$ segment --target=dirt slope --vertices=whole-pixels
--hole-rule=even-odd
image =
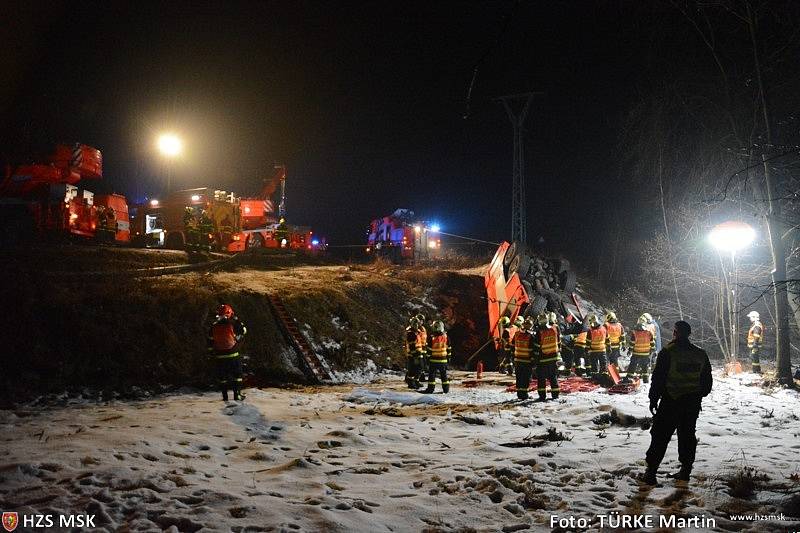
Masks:
[[[320,260],[268,255],[252,256],[221,271],[188,273],[133,279],[128,271],[144,267],[181,263],[183,256],[172,253],[72,247],[55,250],[37,250],[0,263],[0,301],[13,302],[0,336],[3,368],[9,369],[0,387],[0,398],[5,404],[43,393],[88,388],[109,395],[136,387],[148,390],[162,390],[182,386],[205,387],[213,381],[213,368],[205,354],[205,330],[218,303],[231,303],[250,329],[243,352],[253,384],[304,382],[301,364],[282,336],[265,296],[277,291],[312,341],[337,370],[351,370],[371,358],[378,367],[400,367],[404,363],[399,334],[411,312],[446,320],[456,346],[454,362],[457,366],[481,343],[486,329],[481,277],[427,269],[399,268],[387,265],[332,265]],[[95,272],[99,270],[111,272],[107,276],[63,277],[61,272]]]

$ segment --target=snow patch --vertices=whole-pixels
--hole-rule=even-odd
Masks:
[[[415,393],[408,393],[393,391],[382,390],[378,391],[359,388],[356,388],[348,395],[342,399],[355,403],[382,403],[408,405],[413,405],[426,404],[431,405],[440,404],[445,401],[437,396]]]

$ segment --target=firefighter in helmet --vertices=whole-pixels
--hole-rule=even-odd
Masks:
[[[655,349],[655,340],[652,331],[648,326],[646,317],[640,316],[636,325],[631,332],[629,339],[629,350],[631,355],[626,378],[633,378],[641,376],[643,382],[647,383],[649,380],[649,368],[651,356]]]
[[[499,319],[498,324],[500,335],[499,347],[500,357],[500,361],[498,364],[498,370],[502,373],[513,374],[513,365],[511,357],[512,351],[512,342],[514,330],[509,317],[505,316]]]
[[[602,375],[607,374],[607,353],[608,343],[607,345],[608,334],[606,329],[594,313],[588,316],[589,328],[586,341],[591,373],[595,375]]]
[[[752,311],[747,315],[751,322],[751,326],[747,335],[747,345],[750,352],[752,367],[752,372],[761,374],[760,353],[763,341],[764,329],[760,319],[759,313],[755,311]]]
[[[625,339],[625,331],[623,326],[619,321],[616,315],[612,310],[606,313],[606,322],[605,327],[608,334],[607,340],[608,348],[608,354],[609,362],[619,368],[619,363],[620,351]]]
[[[404,347],[407,359],[407,371],[405,380],[409,388],[416,389],[420,388],[420,376],[424,356],[424,352],[419,349],[418,340],[418,329],[420,325],[417,317],[412,317],[404,330]]]
[[[553,326],[558,334],[559,351],[557,361],[557,369],[559,373],[564,373],[566,370],[565,363],[562,357],[561,348],[563,344],[562,338],[563,330],[562,326],[557,313],[552,311],[547,313],[547,319],[548,325]]]
[[[527,400],[531,378],[531,374],[532,354],[534,346],[533,330],[534,328],[534,321],[532,317],[525,318],[521,329],[515,334],[512,345],[513,349],[516,379],[516,390],[518,399]]]
[[[560,335],[557,325],[551,324],[548,315],[543,313],[537,317],[537,327],[534,338],[533,351],[536,367],[538,401],[546,401],[546,384],[549,380],[552,398],[557,400],[560,391],[557,377],[558,371],[557,367],[561,349],[560,342]]]
[[[658,323],[650,313],[646,312],[640,316],[645,319],[645,325],[648,330],[650,330],[653,335],[655,348],[654,349],[650,364],[651,367],[654,367],[656,355],[662,350],[662,344],[660,328]]]
[[[576,323],[576,329],[577,331],[573,337],[573,366],[575,367],[577,375],[584,375],[586,371],[587,345],[587,338],[589,329],[588,318],[581,323]]]
[[[417,314],[412,318],[415,322],[417,336],[416,341],[418,369],[418,374],[420,382],[424,380],[426,375],[430,373],[429,365],[428,334],[425,324],[425,316],[422,314]]]
[[[222,394],[223,401],[228,401],[228,389],[232,389],[234,401],[244,400],[244,396],[241,392],[242,380],[242,367],[240,353],[240,348],[247,331],[246,327],[235,315],[232,307],[227,304],[221,304],[217,310],[217,316],[209,329],[208,340],[208,349],[216,361],[220,387]]]
[[[444,323],[440,320],[435,320],[432,325],[432,334],[430,338],[430,349],[428,379],[428,385],[424,393],[433,393],[435,389],[435,384],[436,376],[438,373],[442,386],[443,392],[448,394],[450,384],[447,373],[447,368],[448,362],[452,354],[452,348],[449,342],[445,329]]]

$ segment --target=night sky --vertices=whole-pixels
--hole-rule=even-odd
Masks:
[[[510,238],[512,130],[504,111],[493,97],[533,90],[544,91],[531,110],[527,134],[529,236],[540,236],[569,253],[589,245],[592,238],[579,230],[602,224],[608,204],[597,200],[616,180],[617,130],[625,110],[636,95],[641,71],[651,64],[650,34],[668,31],[669,20],[660,19],[658,32],[651,26],[659,16],[633,2],[309,2],[27,2],[0,7],[5,36],[0,110],[3,160],[18,161],[61,140],[84,142],[103,150],[105,183],[89,186],[97,190],[113,189],[135,199],[157,195],[164,189],[164,162],[154,150],[154,137],[163,129],[179,133],[186,142],[186,153],[173,165],[173,188],[212,186],[252,194],[277,161],[288,165],[287,204],[290,222],[311,225],[334,244],[362,243],[368,221],[403,206],[440,223],[445,231],[491,240]],[[469,117],[464,119],[465,97],[475,63],[484,55],[474,86]]]

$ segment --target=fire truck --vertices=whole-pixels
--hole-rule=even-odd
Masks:
[[[130,239],[128,205],[124,196],[115,194],[99,195],[79,187],[81,180],[98,180],[102,178],[102,155],[98,149],[82,144],[69,145],[59,144],[45,163],[36,163],[7,167],[3,179],[0,183],[0,232],[5,241],[16,241],[39,237],[70,237],[121,243],[127,243]]]
[[[135,207],[132,224],[135,244],[140,246],[185,249],[190,240],[186,225],[187,218],[195,220],[206,219],[206,225],[209,229],[208,240],[213,251],[240,252],[250,248],[279,248],[308,251],[320,251],[326,248],[324,240],[315,237],[310,228],[290,225],[285,222],[285,189],[286,169],[283,165],[275,167],[276,173],[265,181],[257,196],[242,198],[230,192],[208,188],[201,188],[178,191],[163,199],[152,199],[146,203]],[[271,196],[280,188],[280,201],[277,212]]]
[[[208,238],[214,251],[236,252],[245,250],[245,243],[240,230],[241,226],[239,198],[233,193],[206,187],[199,188],[176,191],[161,199],[153,199],[132,209],[134,215],[132,219],[133,243],[138,246],[161,247],[172,249],[184,249],[189,240],[185,221],[187,214],[195,218],[208,217],[211,227]]]
[[[441,250],[441,239],[436,226],[415,218],[414,212],[407,209],[398,209],[390,215],[372,221],[368,233],[368,239],[365,251],[370,255],[384,257],[395,263],[405,263],[438,257]]]

